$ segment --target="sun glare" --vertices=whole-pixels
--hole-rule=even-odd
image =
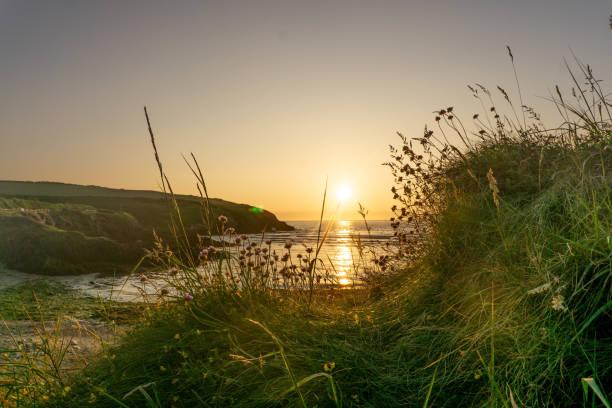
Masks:
[[[340,202],[344,202],[345,201],[351,197],[351,192],[350,188],[346,186],[341,186],[337,191],[337,196]]]

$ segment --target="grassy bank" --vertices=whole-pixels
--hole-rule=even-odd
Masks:
[[[61,407],[168,407],[276,407],[342,407],[467,406],[498,407],[549,406],[606,406],[612,378],[612,127],[609,106],[588,68],[582,66],[588,84],[587,90],[575,83],[576,103],[570,106],[559,92],[556,103],[565,120],[559,128],[546,129],[530,108],[516,110],[505,90],[499,89],[509,113],[504,115],[487,88],[473,87],[474,95],[482,99],[485,112],[472,116],[475,132],[468,132],[453,108],[440,109],[435,118],[437,129],[416,138],[402,137],[402,144],[393,149],[389,165],[397,183],[392,190],[398,202],[392,222],[397,233],[392,252],[372,263],[367,274],[372,285],[365,291],[311,290],[309,277],[322,273],[316,260],[303,268],[290,268],[292,256],[273,265],[257,251],[245,251],[245,259],[255,261],[237,265],[240,285],[204,257],[195,262],[173,255],[158,259],[169,268],[177,264],[186,274],[174,283],[180,296],[149,305],[141,320],[117,347],[108,350],[74,379],[33,385],[22,392],[38,403]],[[273,290],[263,281],[279,276],[290,289]],[[210,268],[210,275],[201,278],[195,266]]]

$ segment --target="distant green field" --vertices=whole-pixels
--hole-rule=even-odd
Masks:
[[[121,190],[99,187],[47,182],[0,181],[0,262],[10,268],[26,272],[53,274],[74,274],[98,271],[111,273],[127,269],[136,262],[153,243],[153,231],[168,243],[171,239],[169,203],[161,192],[149,191]],[[219,214],[228,217],[228,226],[234,227],[238,232],[253,233],[264,231],[287,230],[293,229],[268,211],[252,211],[253,207],[245,204],[238,204],[218,199],[210,199],[210,206],[214,221]],[[196,240],[198,235],[208,235],[209,229],[204,218],[202,201],[197,196],[176,196],[189,240]]]

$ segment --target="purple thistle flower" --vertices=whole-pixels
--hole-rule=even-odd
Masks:
[[[229,220],[228,219],[226,216],[222,215],[221,214],[218,218],[218,219],[221,223],[225,223]]]
[[[184,299],[187,301],[189,301],[193,300],[193,296],[191,294],[187,293],[184,295]]]

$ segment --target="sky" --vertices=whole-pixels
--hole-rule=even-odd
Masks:
[[[357,219],[358,201],[368,209],[370,220],[390,217],[392,176],[383,164],[388,158],[388,145],[398,143],[397,131],[416,138],[433,119],[432,111],[449,105],[468,118],[480,108],[465,85],[478,82],[493,88],[500,84],[515,98],[514,76],[505,46],[512,47],[525,102],[541,112],[544,120],[554,124],[559,120],[546,98],[557,83],[564,89],[571,85],[562,61],[574,54],[594,68],[605,89],[612,78],[612,31],[607,20],[612,11],[612,0],[416,1],[120,1],[0,0],[0,179],[62,182],[132,189],[159,189],[159,182],[142,108],[148,106],[162,161],[176,193],[196,194],[195,183],[181,155],[193,152],[202,166],[211,196],[264,207],[284,220],[317,219],[326,178],[329,184],[328,208],[340,219]],[[338,190],[351,192],[341,202]]]

